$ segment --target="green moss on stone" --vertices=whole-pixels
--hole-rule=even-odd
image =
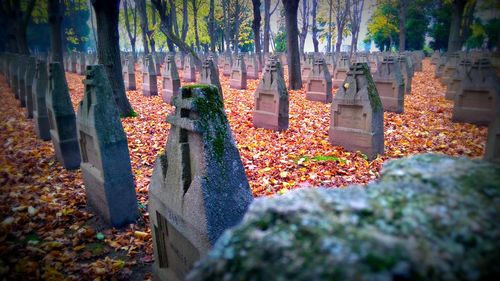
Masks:
[[[367,80],[368,94],[368,98],[369,96],[370,103],[374,111],[376,111],[383,110],[382,103],[378,93],[378,91],[371,75],[368,64],[366,63],[359,63],[357,64],[362,66],[362,70]]]

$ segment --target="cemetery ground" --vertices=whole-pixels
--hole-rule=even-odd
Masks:
[[[128,97],[138,117],[122,119],[128,141],[141,216],[137,223],[121,230],[105,228],[85,207],[85,193],[80,171],[66,171],[56,160],[51,142],[44,142],[36,137],[31,120],[24,118],[24,111],[8,87],[4,77],[0,77],[1,112],[0,121],[0,219],[0,276],[8,272],[13,277],[55,279],[65,278],[82,280],[107,279],[112,278],[137,280],[148,278],[152,259],[152,243],[146,206],[148,202],[147,191],[156,155],[164,150],[170,125],[164,119],[173,108],[162,101],[161,96],[143,97],[141,89],[141,75],[136,75],[138,91],[128,91]],[[221,76],[225,107],[233,135],[239,149],[254,197],[285,193],[291,189],[307,186],[319,186],[340,187],[355,183],[364,184],[376,179],[384,160],[425,152],[436,152],[455,156],[482,157],[488,128],[468,124],[451,122],[453,103],[444,99],[445,88],[434,78],[434,68],[426,58],[423,64],[423,72],[416,72],[412,85],[412,93],[405,96],[404,114],[384,113],[385,154],[370,162],[363,154],[344,150],[328,143],[330,105],[306,100],[304,90],[290,91],[290,125],[288,130],[279,132],[253,128],[252,123],[252,112],[254,105],[254,92],[259,80],[248,80],[248,90],[229,89],[229,77]],[[65,73],[74,108],[83,96],[83,76]]]

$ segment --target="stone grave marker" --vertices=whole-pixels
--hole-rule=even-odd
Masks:
[[[36,62],[36,68],[32,91],[33,93],[33,118],[35,130],[36,133],[39,138],[45,141],[50,140],[50,128],[45,98],[48,92],[48,79],[47,64],[45,60],[38,59]]]
[[[347,71],[348,73],[351,64],[348,56],[344,54],[342,54],[339,59],[336,66],[332,79],[333,80],[332,82],[333,88],[339,88],[342,86],[344,81],[347,76]]]
[[[17,95],[19,99],[21,108],[22,107],[26,107],[26,98],[25,93],[26,87],[25,78],[26,70],[27,56],[23,55],[20,55],[18,61],[19,64],[18,69],[17,79],[18,83],[17,88]]]
[[[219,78],[219,73],[214,60],[210,59],[206,59],[203,61],[202,68],[200,74],[200,84],[214,85],[217,88],[222,100],[223,100],[223,93]]]
[[[443,74],[444,68],[446,64],[447,59],[449,55],[450,54],[447,53],[440,55],[436,63],[435,73],[434,77],[440,79]]]
[[[314,64],[312,69],[307,79],[306,86],[306,99],[312,101],[317,101],[325,103],[330,103],[332,100],[332,79],[327,66],[323,58],[319,57],[314,60]]]
[[[333,75],[336,67],[336,59],[334,53],[326,53],[325,57],[325,61],[326,63],[330,74]],[[305,76],[305,78],[303,80],[307,79],[307,76]]]
[[[153,60],[155,68],[155,72],[157,75],[161,75],[161,55],[157,53],[152,53],[151,56]]]
[[[184,63],[183,54],[179,52],[179,53],[176,54],[175,58],[176,62],[176,66],[178,70],[183,70]]]
[[[247,76],[248,79],[259,79],[259,68],[257,58],[255,54],[250,54],[246,57],[245,61]]]
[[[384,136],[383,107],[375,85],[373,81],[367,64],[361,63],[357,63],[352,65],[348,73],[343,86],[339,88],[332,103],[330,119],[329,138],[329,142],[333,145],[341,146],[350,151],[359,151],[367,155],[368,159],[373,159],[384,153]]]
[[[171,104],[173,99],[179,92],[180,85],[181,85],[174,56],[172,55],[167,55],[165,61],[162,74],[162,99],[167,103]]]
[[[70,55],[70,72],[73,73],[77,73],[77,64],[78,62],[77,57],[77,53],[75,52],[71,52]]]
[[[497,105],[497,110],[495,119],[489,124],[487,142],[486,140],[486,145],[484,159],[493,162],[500,163],[500,113],[499,111],[500,105]]]
[[[314,54],[313,54],[310,53],[305,55],[301,65],[301,76],[303,81],[305,81],[308,79],[309,75],[312,70],[314,63]]]
[[[83,100],[79,104],[77,123],[78,141],[82,160],[81,167],[87,200],[87,204],[108,224],[114,227],[121,227],[134,222],[138,215],[135,188],[131,167],[127,139],[122,126],[118,110],[113,98],[113,94],[104,66],[100,65],[87,66]]]
[[[452,119],[453,122],[462,122],[471,123],[479,125],[487,125],[494,120],[497,108],[500,91],[500,83],[492,66],[488,58],[482,58],[473,63],[467,71],[462,79],[459,89],[455,95]]]
[[[431,56],[431,65],[436,65],[438,62],[440,58],[440,53],[438,51],[434,51],[432,55]]]
[[[76,54],[77,58],[77,74],[81,75],[85,75],[86,65],[86,54],[82,52],[80,52]]]
[[[136,90],[135,68],[135,65],[133,56],[130,56],[125,59],[125,64],[123,68],[123,73],[125,89],[128,90]]]
[[[444,67],[443,72],[441,77],[441,81],[444,85],[448,85],[452,77],[455,72],[460,61],[460,55],[459,51],[454,53],[450,54],[446,63]]]
[[[196,261],[204,257],[225,230],[239,223],[253,199],[240,156],[232,136],[222,102],[216,87],[209,85],[194,85],[182,87],[178,98],[174,99],[175,114],[168,116],[167,120],[171,125],[165,152],[156,161],[149,189],[149,211],[151,223],[155,261],[153,265],[153,280],[182,281]]]
[[[446,91],[445,96],[446,100],[454,100],[454,98],[456,94],[460,87],[461,82],[465,74],[472,64],[472,61],[468,58],[464,57],[458,64],[455,70],[452,74],[449,80]]]
[[[399,55],[397,59],[398,64],[399,62],[399,67],[404,80],[405,94],[411,94],[411,89],[412,79],[413,73],[410,58],[408,57],[403,55]]]
[[[10,75],[9,84],[16,99],[19,99],[18,94],[18,75],[19,59],[20,55],[14,54],[13,53],[9,64],[9,71]]]
[[[247,87],[247,76],[245,63],[243,57],[243,55],[239,54],[233,64],[231,71],[230,82],[230,87],[236,89],[246,89]]]
[[[230,53],[226,53],[225,55],[224,53],[224,61],[222,67],[223,65],[223,75],[225,76],[229,76],[231,75],[232,63],[232,57]]]
[[[81,160],[80,155],[77,138],[76,125],[76,118],[71,101],[65,77],[63,66],[58,62],[49,64],[49,90],[46,96],[46,102],[47,112],[50,128],[50,134],[57,159],[67,170],[79,168]]]
[[[414,51],[412,52],[411,53],[412,59],[414,67],[414,71],[419,72],[423,71],[422,70],[422,60],[421,53],[418,51]]]
[[[255,109],[253,113],[253,127],[262,128],[273,130],[287,130],[289,123],[289,98],[286,86],[282,67],[278,59],[270,59],[267,64],[261,80],[255,92]]]
[[[152,59],[151,55],[147,55],[144,60],[143,68],[142,69],[143,73],[142,90],[144,96],[151,96],[158,95],[157,80],[157,75],[155,67],[154,62]]]
[[[368,57],[370,69],[371,74],[373,75],[377,72],[379,63],[378,56],[376,55],[368,55]]]
[[[27,62],[25,76],[24,81],[25,79],[25,98],[24,98],[26,102],[26,117],[30,119],[33,117],[33,90],[32,92],[34,78],[36,67],[36,61],[35,57],[28,57]]]
[[[194,60],[191,54],[185,56],[183,74],[183,80],[188,83],[191,82],[196,82],[196,74],[195,69]]]
[[[386,111],[400,113],[404,112],[404,81],[399,68],[399,65],[393,57],[388,56],[380,63],[377,71],[373,78],[375,84],[384,109]]]

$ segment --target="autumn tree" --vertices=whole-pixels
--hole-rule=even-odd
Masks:
[[[215,20],[215,0],[210,0],[209,7],[209,8],[208,29],[210,38],[210,51],[215,53],[215,49],[217,37],[216,35],[215,28],[216,23]]]
[[[401,52],[405,51],[406,31],[406,16],[408,8],[409,2],[409,0],[398,0],[399,8],[398,12],[399,16],[399,51]]]
[[[271,8],[271,0],[264,0],[264,15],[263,44],[263,51],[265,54],[269,53],[270,37],[270,29],[271,31],[270,23],[270,19],[276,10],[280,2],[276,1],[275,7]]]
[[[336,28],[337,32],[336,51],[336,52],[340,52],[343,38],[343,33],[348,19],[348,15],[350,10],[350,1],[352,0],[333,0],[335,1],[333,7],[335,11]]]
[[[136,49],[137,27],[137,10],[136,5],[132,5],[131,0],[125,0],[123,1],[124,13],[124,19],[125,25],[130,42],[134,59],[136,58]],[[132,20],[132,25],[130,24],[130,20]]]
[[[48,0],[48,20],[50,27],[51,49],[50,53],[52,62],[59,62],[62,66],[63,60],[62,34],[62,25],[64,10],[64,0]]]
[[[140,24],[142,33],[143,48],[146,55],[150,53],[149,48],[148,37],[149,39],[149,30],[146,6],[145,0],[135,0],[135,5],[138,11],[140,20]]]
[[[2,0],[0,4],[0,17],[6,19],[7,25],[3,27],[6,28],[8,50],[12,52],[17,52],[23,54],[28,54],[30,53],[27,40],[27,27],[33,10],[35,6],[35,0]]]
[[[113,95],[121,116],[131,116],[135,114],[127,98],[124,85],[124,81],[122,75],[122,69],[120,57],[118,24],[120,0],[92,0],[92,4],[95,12],[97,27],[97,52],[99,64],[104,65],[113,91]]]
[[[307,37],[309,25],[309,0],[302,0],[302,6],[300,12],[302,23],[302,24],[299,36],[300,40],[299,44],[300,48],[300,53],[302,54],[304,53],[305,43]]]
[[[450,32],[448,44],[448,51],[454,52],[455,51],[459,51],[462,47],[466,39],[468,38],[471,24],[472,24],[473,16],[476,4],[476,0],[453,0],[452,3],[451,21],[450,26]]]
[[[254,35],[255,52],[258,56],[259,62],[262,63],[260,55],[261,51],[260,36],[261,16],[260,10],[261,2],[260,0],[252,0],[253,10],[253,15],[252,28]]]
[[[351,53],[353,52],[357,52],[357,49],[358,37],[361,24],[362,15],[364,4],[364,0],[352,0],[351,8],[350,11],[349,16],[349,20],[351,24]]]
[[[302,84],[300,66],[300,58],[298,36],[299,32],[297,24],[297,18],[298,12],[299,0],[281,0],[284,7],[286,25],[286,29],[287,53],[288,73],[289,77],[289,83],[288,88],[292,90],[297,90],[302,88]]]
[[[311,26],[312,32],[312,39],[314,48],[314,52],[319,52],[318,30],[317,23],[317,16],[318,0],[312,0],[311,16],[312,20]]]

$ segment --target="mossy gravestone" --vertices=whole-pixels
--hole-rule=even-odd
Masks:
[[[175,96],[179,93],[179,89],[181,84],[176,65],[174,55],[167,55],[165,61],[162,74],[162,98],[165,102],[170,104]]]
[[[238,55],[232,66],[231,70],[230,83],[230,88],[237,89],[246,89],[247,87],[247,75],[245,63],[242,54]]]
[[[485,58],[481,58],[473,63],[465,72],[455,97],[452,118],[452,122],[464,122],[482,125],[487,125],[494,120],[500,97],[500,81],[496,75],[495,71],[489,59]]]
[[[404,110],[404,81],[400,71],[399,65],[394,58],[389,56],[384,58],[384,60],[379,64],[377,72],[373,77],[373,79],[380,97],[384,110],[389,112],[402,113]]]
[[[127,90],[136,90],[135,69],[135,61],[133,56],[129,56],[129,57],[125,59],[125,65],[123,69],[124,82],[126,91]]]
[[[33,119],[36,133],[39,138],[43,140],[50,140],[50,128],[46,104],[46,96],[48,92],[48,79],[47,64],[45,60],[38,59],[36,62],[36,68],[34,81],[33,86]]]
[[[144,59],[144,63],[142,69],[143,74],[142,91],[144,96],[151,96],[158,95],[157,80],[157,75],[154,62],[151,55],[149,53]]]
[[[411,94],[411,88],[413,72],[411,62],[411,60],[409,56],[402,55],[398,56],[397,61],[399,63],[399,67],[401,71],[404,81],[405,90],[405,94]]]
[[[345,54],[342,54],[339,58],[334,71],[332,79],[333,79],[332,84],[335,89],[342,87],[344,81],[347,76],[347,72],[348,72],[351,65],[351,63],[349,59],[349,56]]]
[[[287,130],[289,123],[289,97],[284,78],[283,70],[278,58],[271,58],[266,65],[263,76],[255,92],[255,109],[253,113],[253,127],[262,128],[273,130]]]
[[[313,65],[312,69],[309,73],[306,84],[306,99],[312,101],[317,101],[325,103],[330,103],[332,100],[332,78],[330,74],[327,66],[323,58],[316,58]]]
[[[383,107],[374,82],[373,82],[367,63],[355,63],[350,69],[343,85],[337,92],[332,104],[330,116],[329,141],[331,144],[341,146],[350,151],[359,151],[367,155],[368,159],[373,159],[384,153]]]
[[[153,279],[174,281],[183,280],[196,261],[203,257],[227,228],[234,226],[240,222],[253,198],[238,151],[232,136],[224,110],[222,101],[216,87],[211,85],[182,86],[180,94],[174,100],[175,114],[168,116],[167,120],[171,125],[166,148],[166,154],[160,155],[156,161],[149,189],[149,211],[151,222],[155,261],[153,267]]]
[[[86,74],[84,98],[79,104],[77,119],[78,142],[82,158],[81,167],[85,189],[87,203],[105,222],[114,227],[121,227],[136,220],[138,214],[134,180],[132,174],[127,139],[121,123],[119,113],[113,98],[112,90],[103,65],[87,66]]]
[[[500,165],[493,165],[482,161],[431,154],[425,154],[391,161],[384,165],[380,179],[364,188],[357,186],[330,189],[312,188],[293,191],[282,196],[264,197],[255,200],[241,224],[229,230],[219,239],[211,252],[194,268],[187,281],[215,280],[264,280],[268,281],[289,280],[299,281],[322,280],[328,281],[359,280],[447,280],[497,280],[500,273],[498,262],[500,254]]]
[[[33,86],[36,64],[36,58],[34,57],[30,57],[27,59],[27,63],[25,77],[25,94],[26,108],[26,112],[25,116],[31,119],[33,116]]]
[[[56,62],[49,65],[49,90],[46,96],[46,101],[47,111],[50,127],[50,134],[54,148],[57,160],[67,169],[76,169],[80,167],[81,158],[77,140],[76,123],[76,118],[71,101],[62,64]]]
[[[212,85],[216,86],[220,95],[222,100],[223,100],[223,93],[219,78],[219,74],[217,66],[214,60],[212,59],[207,59],[203,61],[203,62],[200,74],[200,84]]]

